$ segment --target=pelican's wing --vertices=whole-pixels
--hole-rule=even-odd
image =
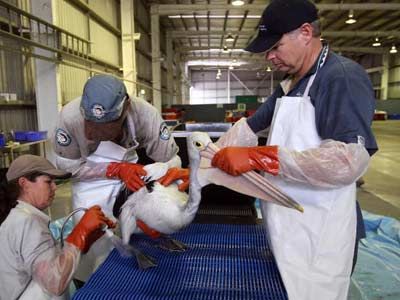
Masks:
[[[264,177],[253,171],[245,173],[239,176],[232,176],[218,169],[211,166],[211,160],[205,157],[201,157],[200,167],[197,173],[197,177],[199,182],[202,186],[211,183],[223,186],[240,193],[258,198],[262,200],[269,201],[284,206],[296,209],[302,212],[303,208],[295,201],[281,191]]]
[[[132,198],[136,197],[136,193],[134,193],[128,197],[128,199],[121,208],[121,211],[119,217],[119,223],[120,223],[122,239],[125,244],[129,244],[129,241],[131,236],[134,232],[136,229],[136,223],[135,210],[134,199]]]

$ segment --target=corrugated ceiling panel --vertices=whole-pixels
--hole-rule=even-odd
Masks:
[[[119,28],[119,6],[115,0],[90,0],[89,2],[89,6],[99,15],[103,18],[109,23],[115,27]]]
[[[60,65],[59,71],[60,71],[62,105],[66,104],[77,97],[82,96],[83,86],[91,74],[87,71],[83,70],[64,65]]]
[[[91,45],[91,54],[97,58],[115,65],[120,65],[120,52],[121,54],[120,45],[121,41],[113,34],[94,21],[90,20],[90,35],[92,44]]]

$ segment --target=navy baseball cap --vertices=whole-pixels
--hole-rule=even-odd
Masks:
[[[86,83],[84,87],[80,105],[81,111],[86,121],[89,121],[99,123],[105,123],[115,121],[121,117],[124,107],[124,100],[128,98],[126,88],[123,82],[114,76],[108,75],[96,75],[89,79]]]
[[[271,48],[281,39],[284,34],[292,31],[300,27],[302,24],[314,22],[318,19],[318,11],[315,5],[311,2],[307,0],[273,0],[266,8],[263,13],[259,27],[258,35],[244,50],[255,53],[265,52]]]

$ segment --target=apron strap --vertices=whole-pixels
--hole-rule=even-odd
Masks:
[[[316,72],[311,76],[307,84],[306,88],[304,92],[303,97],[308,97],[309,93],[309,91],[318,72],[320,68],[322,68],[326,61],[326,59],[328,55],[329,50],[329,46],[328,44],[324,45],[324,46],[318,59],[317,68]]]
[[[311,87],[316,76],[316,73],[314,73],[310,78],[308,81],[306,88],[304,92],[303,97],[308,97],[309,93],[309,91]]]

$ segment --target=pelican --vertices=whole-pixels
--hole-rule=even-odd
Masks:
[[[138,225],[138,221],[145,224],[150,228],[163,234],[170,234],[178,231],[190,224],[193,220],[198,209],[201,199],[201,188],[208,183],[204,181],[201,185],[197,174],[201,160],[200,151],[204,150],[211,141],[207,133],[195,132],[188,137],[187,146],[190,168],[190,177],[189,194],[178,190],[178,184],[174,183],[166,187],[155,181],[143,187],[136,192],[129,196],[127,200],[121,208],[120,216],[119,217],[123,242],[128,245],[132,234],[144,232]],[[177,241],[169,239],[170,245],[164,243],[169,240],[164,240],[163,246],[172,250],[184,250],[185,246]]]
[[[210,159],[218,149],[212,142],[208,134],[204,132],[193,132],[187,139],[187,147],[189,160],[190,174],[189,194],[182,192],[178,190],[178,185],[174,183],[166,187],[154,181],[151,187],[147,186],[143,187],[136,192],[129,196],[127,200],[121,208],[120,217],[119,215],[123,243],[128,244],[132,234],[141,233],[140,223],[146,224],[150,229],[163,234],[170,234],[178,231],[190,224],[193,220],[198,209],[201,199],[201,188],[212,183],[218,184],[247,195],[270,201],[279,196],[265,190],[264,183],[265,179],[261,176],[257,177],[249,171],[246,176],[241,176],[233,177],[218,169],[211,166]],[[166,248],[173,250],[184,250],[186,246],[177,241],[170,239],[169,244]],[[246,178],[249,172],[252,178]],[[279,204],[289,206],[284,203]]]

